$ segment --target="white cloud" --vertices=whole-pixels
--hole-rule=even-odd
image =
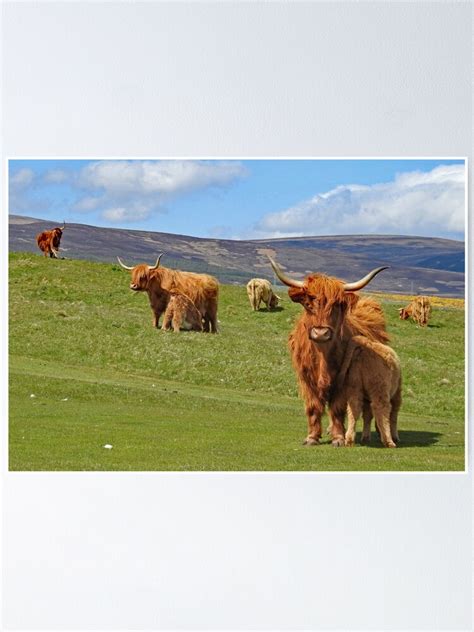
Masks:
[[[136,205],[129,207],[118,207],[105,209],[102,213],[102,217],[112,223],[132,222],[145,220],[150,216],[151,210],[144,206],[137,206]]]
[[[44,181],[48,183],[57,184],[63,183],[68,180],[68,175],[65,171],[58,169],[52,170],[45,173],[44,177]]]
[[[100,205],[101,201],[101,197],[92,197],[88,196],[79,200],[74,206],[74,210],[81,212],[87,212],[94,211]]]
[[[14,188],[21,188],[26,187],[32,183],[34,179],[34,172],[27,168],[23,168],[10,177],[10,186]]]
[[[99,211],[103,219],[116,223],[121,222],[139,222],[145,220],[153,213],[166,213],[164,205],[170,197],[205,188],[225,186],[247,174],[245,168],[241,163],[234,161],[203,161],[181,160],[143,161],[105,160],[90,163],[81,170],[74,184],[88,194],[76,202],[75,209],[82,212]]]
[[[104,190],[110,193],[160,194],[165,195],[175,194],[211,186],[223,186],[245,174],[245,169],[241,163],[224,161],[218,162],[168,160],[170,161],[101,161],[89,164],[82,171],[80,178],[81,183],[86,186]]]
[[[343,185],[317,195],[283,211],[267,214],[255,225],[251,237],[271,237],[317,235],[371,233],[416,234],[430,236],[443,234],[457,238],[463,238],[465,207],[465,174],[463,165],[442,165],[426,173],[417,171],[398,174],[393,181],[371,185]]]

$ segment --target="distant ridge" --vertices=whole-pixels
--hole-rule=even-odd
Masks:
[[[65,257],[116,263],[117,254],[129,265],[147,261],[153,263],[160,252],[164,252],[163,265],[194,271],[205,271],[215,275],[224,283],[246,283],[253,275],[275,280],[266,254],[274,255],[288,272],[299,279],[310,272],[321,272],[349,280],[361,277],[369,270],[380,265],[389,265],[390,269],[375,278],[370,287],[375,291],[409,294],[425,293],[443,296],[464,297],[465,250],[463,242],[439,238],[386,235],[356,235],[301,237],[249,240],[242,241],[196,237],[157,232],[95,227],[83,224],[67,223],[61,246],[62,253]],[[62,219],[54,221],[14,215],[9,216],[9,251],[23,251],[38,252],[34,236],[40,231],[62,224]]]

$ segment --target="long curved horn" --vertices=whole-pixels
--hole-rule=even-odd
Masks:
[[[162,252],[157,259],[157,260],[154,266],[148,266],[148,267],[150,271],[153,270],[157,269],[159,267],[161,256],[162,258],[163,254]]]
[[[282,283],[290,287],[296,287],[301,288],[305,285],[303,282],[292,279],[285,275],[283,271],[277,263],[268,255],[267,255],[270,261],[272,267],[275,273]]]
[[[65,226],[65,220],[63,220],[63,227],[62,225],[61,230],[64,230]]]
[[[363,288],[380,272],[384,270],[389,268],[391,266],[384,266],[375,269],[368,273],[368,274],[358,281],[350,283],[344,283],[344,291],[357,291]]]
[[[126,266],[120,259],[117,255],[117,259],[122,268],[126,269],[127,270],[133,270],[133,267]]]

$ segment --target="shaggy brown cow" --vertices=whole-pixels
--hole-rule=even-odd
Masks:
[[[431,313],[431,302],[429,298],[424,296],[418,296],[413,299],[409,305],[404,308],[399,309],[399,315],[401,320],[406,320],[410,317],[420,326],[427,326]]]
[[[174,332],[179,332],[181,328],[199,331],[203,331],[202,316],[196,307],[189,298],[182,294],[176,293],[170,293],[170,298],[163,319],[162,330],[169,330],[173,328]]]
[[[303,282],[294,280],[285,275],[280,267],[270,258],[273,269],[281,281],[289,287],[288,293],[292,301],[302,304],[304,311],[289,337],[289,345],[294,367],[297,374],[301,393],[304,399],[308,423],[308,434],[304,443],[309,446],[318,444],[322,435],[321,419],[327,403],[331,420],[330,426],[333,446],[342,446],[345,442],[344,424],[347,402],[347,395],[344,388],[338,388],[338,375],[343,364],[349,341],[357,334],[374,341],[384,343],[388,341],[384,316],[379,304],[372,299],[359,297],[355,292],[366,286],[376,275],[387,267],[376,268],[358,282],[345,283],[337,279],[318,274],[310,274]]]
[[[383,444],[387,447],[395,447],[399,439],[397,426],[398,412],[401,405],[401,374],[399,358],[392,348],[386,345],[369,339],[363,336],[354,336],[350,341],[347,348],[341,372],[344,383],[344,389],[347,399],[348,428],[345,437],[345,445],[350,446],[354,445],[356,422],[362,411],[364,422],[361,443],[368,443],[370,439],[370,428],[372,416],[375,416],[376,426]]]
[[[254,311],[257,311],[260,307],[261,302],[263,302],[269,310],[277,307],[280,299],[273,291],[270,281],[264,279],[254,278],[249,281],[247,285],[247,292],[251,306]]]
[[[42,232],[37,234],[36,239],[38,247],[44,254],[44,256],[54,258],[59,258],[59,254],[58,252],[63,231],[65,227],[65,221],[63,227],[57,227],[51,230]]]
[[[184,294],[194,305],[203,317],[203,331],[217,333],[217,313],[219,286],[217,279],[207,274],[199,274],[160,267],[161,254],[153,267],[146,264],[140,264],[133,267],[127,266],[117,257],[120,264],[123,268],[131,271],[131,281],[130,288],[134,291],[147,291],[153,313],[153,326],[158,328],[160,317],[167,308],[172,293]]]

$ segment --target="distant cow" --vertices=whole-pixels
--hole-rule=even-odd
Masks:
[[[399,309],[399,313],[400,319],[405,320],[411,317],[419,326],[426,326],[430,317],[431,311],[431,302],[429,298],[424,296],[416,296],[409,305],[404,308]]]
[[[251,306],[254,311],[258,310],[262,301],[267,307],[267,309],[273,309],[277,307],[280,299],[273,291],[271,283],[265,279],[254,278],[249,281],[247,285],[247,292]]]
[[[63,227],[57,227],[51,230],[40,232],[36,237],[37,244],[39,248],[44,254],[44,257],[59,258],[59,249],[62,233],[65,227],[65,221]]]
[[[164,314],[162,328],[164,330],[169,330],[172,328],[175,332],[179,332],[181,328],[190,330],[199,331],[203,331],[202,319],[202,315],[191,300],[183,294],[175,293],[172,292],[166,310]]]
[[[134,291],[147,291],[153,314],[153,326],[158,328],[160,316],[164,313],[173,294],[184,294],[202,315],[204,332],[217,333],[217,314],[219,287],[218,279],[206,274],[199,274],[160,267],[161,254],[153,267],[146,264],[140,264],[133,267],[127,266],[117,257],[120,264],[123,268],[131,271],[131,279],[130,288]]]

